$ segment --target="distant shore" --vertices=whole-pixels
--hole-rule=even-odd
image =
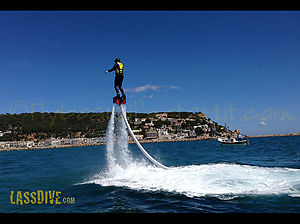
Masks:
[[[0,149],[0,151],[13,151],[30,150],[47,149],[56,148],[60,148],[79,147],[95,146],[100,145],[104,145],[107,143],[98,143],[94,144],[88,144],[70,145],[52,146],[32,147],[12,148]],[[172,139],[155,139],[141,140],[138,142],[143,143],[151,143],[170,142],[177,142],[196,141],[211,140],[215,140],[219,137],[194,137],[196,138],[192,138]],[[247,136],[247,138],[251,138],[270,137],[274,137],[293,136],[300,136],[300,132],[296,133],[284,134],[264,135],[261,135]],[[134,140],[129,140],[129,144],[134,144]]]
[[[282,134],[263,135],[248,136],[247,136],[248,138],[263,137],[274,137],[289,136],[300,136],[300,132],[296,133]]]

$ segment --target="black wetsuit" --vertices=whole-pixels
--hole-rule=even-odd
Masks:
[[[124,77],[123,73],[123,69],[122,68],[122,73],[119,73],[115,72],[115,74],[114,87],[117,94],[119,94],[119,90],[117,89],[121,89],[120,90],[123,96],[124,95],[125,95],[123,88],[122,90],[122,85]],[[120,69],[117,68],[120,66],[116,63],[112,66],[114,67],[107,71],[109,72],[116,71],[117,69],[120,71]]]

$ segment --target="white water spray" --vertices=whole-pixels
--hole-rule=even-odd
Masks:
[[[113,104],[113,106],[111,116],[109,121],[106,133],[106,148],[107,152],[106,157],[109,170],[110,169],[113,167],[115,167],[116,161],[115,157],[114,156],[114,134],[113,136],[115,124],[115,108]]]
[[[128,167],[133,161],[129,150],[128,149],[128,135],[125,123],[121,116],[121,113],[119,107],[115,110],[115,106],[113,106],[112,113],[109,121],[107,130],[106,135],[106,148],[107,152],[106,157],[108,165],[108,171],[111,172],[114,170],[119,168],[124,169]]]

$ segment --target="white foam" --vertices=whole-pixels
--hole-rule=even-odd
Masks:
[[[226,200],[234,198],[240,195],[259,195],[282,194],[287,194],[291,196],[296,197],[300,195],[300,169],[278,168],[271,168],[232,164],[218,164],[196,165],[178,167],[174,167],[168,170],[163,169],[139,163],[134,163],[125,169],[119,166],[100,175],[94,177],[90,182],[106,186],[113,186],[126,187],[137,190],[164,191],[178,193],[191,197],[212,196],[216,196],[221,199]]]

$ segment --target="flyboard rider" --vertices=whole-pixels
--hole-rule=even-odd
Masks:
[[[117,94],[117,95],[118,96],[114,97],[113,102],[116,103],[120,104],[119,102],[123,103],[123,105],[126,101],[126,97],[124,91],[122,87],[123,79],[124,79],[123,68],[124,67],[122,63],[120,62],[120,58],[117,58],[113,61],[115,62],[114,66],[110,69],[106,71],[105,72],[105,73],[109,73],[110,72],[115,71],[115,74],[114,87]],[[120,97],[119,89],[121,91],[122,95],[122,97]],[[118,101],[119,100],[121,101]]]

